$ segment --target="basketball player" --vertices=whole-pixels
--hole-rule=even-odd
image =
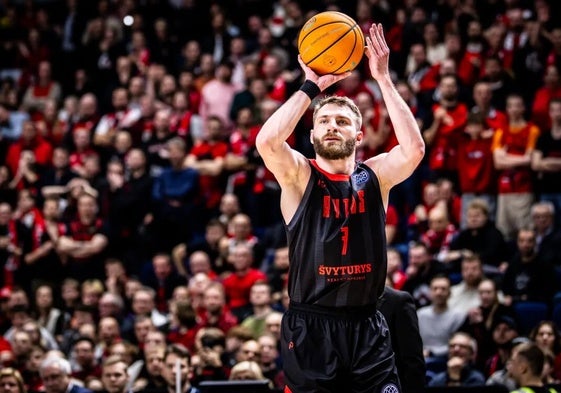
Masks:
[[[266,165],[276,177],[281,187],[281,208],[288,236],[290,255],[289,284],[290,305],[283,319],[281,333],[283,342],[281,348],[287,386],[284,392],[305,393],[320,392],[387,393],[400,391],[387,324],[381,313],[376,310],[376,301],[383,291],[386,275],[386,244],[384,230],[385,213],[390,189],[412,173],[424,156],[424,143],[413,115],[396,90],[390,78],[388,64],[389,50],[384,38],[382,25],[378,24],[370,28],[366,51],[372,76],[378,82],[399,142],[390,152],[373,157],[362,163],[355,163],[355,150],[362,140],[360,112],[352,101],[345,97],[330,97],[319,102],[314,112],[311,138],[317,157],[311,161],[285,143],[314,97],[326,88],[350,74],[319,76],[299,60],[306,77],[304,84],[266,121],[257,137],[257,147]]]

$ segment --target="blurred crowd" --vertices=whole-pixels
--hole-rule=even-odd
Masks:
[[[412,109],[427,145],[426,157],[413,176],[392,190],[387,213],[388,286],[410,293],[415,301],[427,368],[427,384],[434,386],[501,384],[512,390],[527,383],[521,362],[540,371],[538,378],[547,384],[559,383],[561,372],[561,28],[558,2],[542,0],[313,0],[222,0],[1,0],[0,5],[0,317],[0,392],[89,393],[84,389],[122,393],[131,391],[195,393],[202,380],[266,379],[281,392],[284,386],[279,346],[281,316],[289,301],[285,286],[289,257],[279,204],[280,188],[256,152],[255,139],[261,125],[304,81],[297,59],[297,37],[302,24],[319,11],[338,10],[353,16],[365,34],[373,22],[382,22],[391,52],[390,67],[396,88]],[[324,93],[352,97],[361,111],[365,138],[357,153],[360,160],[391,150],[397,143],[379,90],[364,61],[346,78]],[[315,155],[308,136],[312,126],[310,109],[288,142],[311,159]]]

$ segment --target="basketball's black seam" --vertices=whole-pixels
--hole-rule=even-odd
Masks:
[[[355,24],[351,30],[349,31],[354,33],[355,39],[353,47],[353,50],[349,52],[347,59],[341,64],[342,65],[331,73],[335,73],[339,71],[349,60],[353,54],[356,48],[356,46],[358,39],[357,34],[354,29],[357,24]],[[342,38],[347,34],[349,33],[347,32],[346,34],[341,37]]]
[[[324,48],[324,50],[318,54],[308,62],[305,64],[307,65],[311,63],[327,50],[333,46],[335,44],[350,31],[352,31],[357,24],[355,22],[354,26],[351,26],[351,24],[346,22],[338,21],[334,21],[323,24],[319,27],[328,26],[329,24],[342,23],[352,27],[351,28],[350,30],[349,30],[335,41],[328,47]],[[313,30],[312,30],[306,34],[300,41],[301,44],[307,37],[307,36],[313,32]],[[301,49],[300,45],[298,49],[300,53],[301,52],[300,47]]]

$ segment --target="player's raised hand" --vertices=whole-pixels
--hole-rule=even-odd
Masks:
[[[365,37],[367,43],[365,53],[369,61],[369,67],[373,78],[377,80],[389,76],[389,55],[390,51],[384,36],[382,24],[372,24],[369,31],[369,37]]]
[[[298,57],[298,61],[305,75],[305,79],[313,82],[323,91],[330,86],[339,81],[351,75],[350,71],[340,74],[333,74],[319,75],[304,63],[299,54]]]

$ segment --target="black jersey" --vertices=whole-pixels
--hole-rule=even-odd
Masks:
[[[379,182],[373,171],[364,164],[358,164],[352,175],[338,175],[328,173],[319,168],[314,160],[310,160],[311,176],[300,205],[290,223],[286,226],[288,237],[290,266],[288,288],[291,301],[328,307],[355,306],[373,305],[384,290],[387,265],[386,259],[385,210],[381,196]]]

